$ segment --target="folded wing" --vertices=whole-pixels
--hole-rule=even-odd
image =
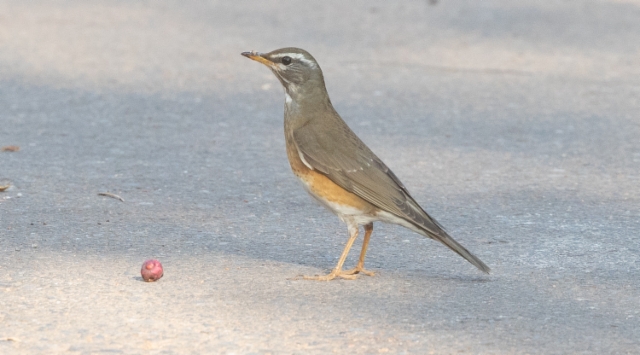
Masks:
[[[395,175],[351,130],[341,118],[335,116],[336,122],[331,124],[321,124],[313,119],[306,125],[295,130],[293,134],[293,138],[299,153],[313,169],[325,175],[344,189],[353,193],[379,208],[407,221],[419,229],[424,235],[440,241],[484,272],[488,273],[490,269],[481,261],[448,235],[442,226],[425,212],[411,196],[405,187]]]

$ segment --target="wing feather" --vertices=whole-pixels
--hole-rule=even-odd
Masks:
[[[341,119],[335,124],[321,126],[312,122],[294,131],[293,136],[296,147],[303,160],[316,170],[324,174],[340,186],[382,209],[422,227],[437,235],[441,228],[417,203],[410,195],[406,188],[396,176],[350,129]]]
[[[449,236],[442,226],[425,212],[411,196],[406,188],[390,169],[362,142],[340,117],[336,115],[330,125],[313,119],[293,132],[293,140],[302,160],[316,170],[322,173],[344,189],[353,193],[379,208],[407,221],[422,231],[425,236],[438,240],[466,259],[481,270],[488,273],[490,269],[480,260]]]

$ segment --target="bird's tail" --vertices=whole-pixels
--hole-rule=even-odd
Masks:
[[[464,247],[451,237],[442,229],[438,235],[429,235],[429,237],[433,238],[441,242],[475,266],[480,270],[485,273],[490,274],[491,269],[485,264],[477,257],[470,252]]]
[[[480,270],[485,273],[490,274],[491,269],[478,258],[450,236],[448,234],[440,224],[424,212],[428,218],[421,221],[422,223],[416,225],[416,231],[421,234],[428,237],[439,241],[461,256]]]

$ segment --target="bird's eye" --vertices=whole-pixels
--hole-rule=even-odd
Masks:
[[[287,65],[291,64],[292,58],[288,56],[284,56],[282,59],[282,64]]]

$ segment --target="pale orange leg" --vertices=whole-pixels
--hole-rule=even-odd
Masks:
[[[347,279],[354,279],[357,277],[352,274],[347,274],[342,271],[342,267],[350,250],[358,235],[358,225],[350,225],[348,226],[350,237],[343,251],[335,268],[329,274],[321,276],[302,276],[306,280],[311,280],[328,281],[334,279],[335,277],[339,277]]]
[[[344,272],[343,274],[350,275],[359,274],[357,273],[362,273],[369,276],[374,276],[375,273],[364,269],[364,262],[367,249],[370,238],[373,231],[373,223],[370,223],[364,226],[365,232],[364,239],[359,259],[357,266],[353,269]]]

